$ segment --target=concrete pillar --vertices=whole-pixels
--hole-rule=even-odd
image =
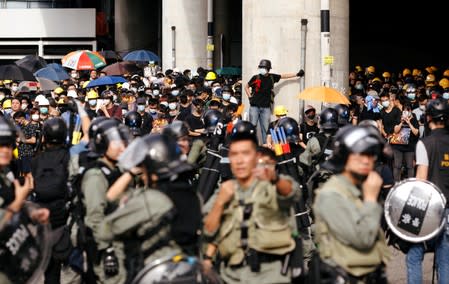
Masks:
[[[273,68],[270,72],[279,74],[293,72],[297,72],[300,66],[301,30],[301,19],[308,19],[306,48],[305,87],[320,86],[320,68],[321,64],[320,51],[320,1],[312,0],[291,1],[287,0],[272,1],[268,0],[244,0],[242,6],[242,42],[243,47],[242,51],[243,83],[247,83],[252,75],[256,74],[259,61],[264,58],[271,60]],[[331,84],[339,89],[347,88],[347,77],[349,65],[349,0],[330,1],[330,23],[331,37],[330,54],[334,56],[334,61],[331,72]],[[296,119],[300,118],[300,103],[297,97],[300,87],[298,78],[297,79],[283,80],[276,84],[274,91],[276,92],[275,103],[285,105],[289,111],[289,116]],[[313,105],[319,109],[321,104],[312,101],[304,103]],[[250,107],[244,95],[246,101],[247,109]]]
[[[163,37],[162,42],[162,65],[164,70],[172,68],[172,34],[171,27],[176,26],[176,66],[181,71],[187,68],[194,70],[201,66],[206,68],[207,54],[206,50],[207,38],[207,0],[164,0],[162,11],[162,31]]]

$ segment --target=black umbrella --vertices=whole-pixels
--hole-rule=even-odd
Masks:
[[[28,70],[32,72],[33,73],[42,68],[46,67],[47,63],[44,58],[41,57],[37,55],[26,55],[26,56],[19,60],[15,61],[15,64]]]
[[[37,81],[37,80],[31,71],[28,70],[15,64],[9,64],[7,65],[1,65],[0,68],[0,80],[8,80],[27,81]]]
[[[121,58],[120,54],[113,50],[102,50],[98,52],[107,60],[118,61],[122,59],[122,56]]]

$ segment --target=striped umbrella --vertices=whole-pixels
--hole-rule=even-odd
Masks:
[[[69,53],[63,57],[61,61],[63,66],[71,69],[78,70],[93,70],[106,65],[106,61],[104,57],[97,52],[86,50],[78,50]]]

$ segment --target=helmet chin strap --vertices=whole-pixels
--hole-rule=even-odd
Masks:
[[[104,156],[107,160],[115,165],[115,163],[116,165],[118,161],[117,160],[110,157],[106,154]]]
[[[350,174],[356,182],[356,186],[360,187],[366,179],[367,179],[368,175],[364,175],[356,173],[352,171],[349,171]]]

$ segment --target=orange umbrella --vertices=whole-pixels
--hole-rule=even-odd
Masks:
[[[349,99],[343,94],[337,90],[333,88],[322,86],[317,87],[311,87],[307,88],[298,95],[298,99],[307,100],[319,101],[325,103],[329,103],[342,104],[349,105],[350,103]]]

